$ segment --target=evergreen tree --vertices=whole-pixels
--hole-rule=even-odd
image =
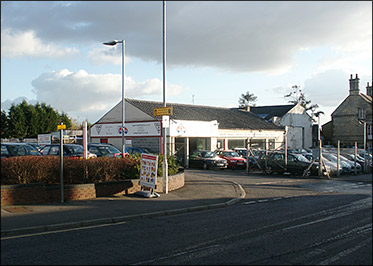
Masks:
[[[43,103],[38,103],[34,106],[28,104],[25,100],[20,104],[11,106],[7,116],[5,110],[1,115],[1,134],[2,138],[6,137],[13,138],[36,138],[38,134],[45,134],[57,131],[57,125],[63,122],[69,130],[72,126],[72,122],[66,113],[62,112],[61,114],[50,106]]]
[[[1,113],[1,138],[9,138],[10,135],[9,130],[9,119],[7,114],[5,110],[2,110]]]
[[[257,101],[257,97],[252,94],[248,91],[247,90],[246,94],[241,94],[240,98],[239,99],[239,108],[244,108],[250,106],[255,106],[255,103],[253,102]]]

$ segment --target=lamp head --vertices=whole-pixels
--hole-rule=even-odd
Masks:
[[[109,42],[102,43],[105,45],[113,46],[117,44],[118,43],[120,43],[120,41],[116,40]]]

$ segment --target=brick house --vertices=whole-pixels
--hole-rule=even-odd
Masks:
[[[351,75],[349,82],[349,94],[335,110],[331,115],[332,120],[323,126],[329,133],[329,137],[331,135],[330,144],[336,146],[338,139],[340,142],[341,147],[353,147],[357,141],[359,147],[363,148],[364,142],[364,125],[366,125],[366,139],[367,147],[372,147],[372,86],[368,83],[366,89],[366,94],[360,93],[358,74],[355,78]]]

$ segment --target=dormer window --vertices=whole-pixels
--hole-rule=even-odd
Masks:
[[[366,112],[364,108],[358,108],[358,119],[366,119]]]

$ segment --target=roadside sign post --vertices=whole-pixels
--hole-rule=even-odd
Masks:
[[[63,174],[63,129],[66,129],[66,124],[65,126],[62,122],[60,125],[57,125],[57,130],[60,130],[60,169],[61,167],[60,175],[61,193],[61,203],[65,202],[64,201],[64,191]]]
[[[165,107],[153,108],[153,116],[162,116],[162,126],[163,146],[163,192],[167,194],[168,194],[168,171],[167,152],[167,130],[170,126],[170,118],[169,116],[173,115],[173,110],[172,106],[166,107],[168,106],[163,106]]]

